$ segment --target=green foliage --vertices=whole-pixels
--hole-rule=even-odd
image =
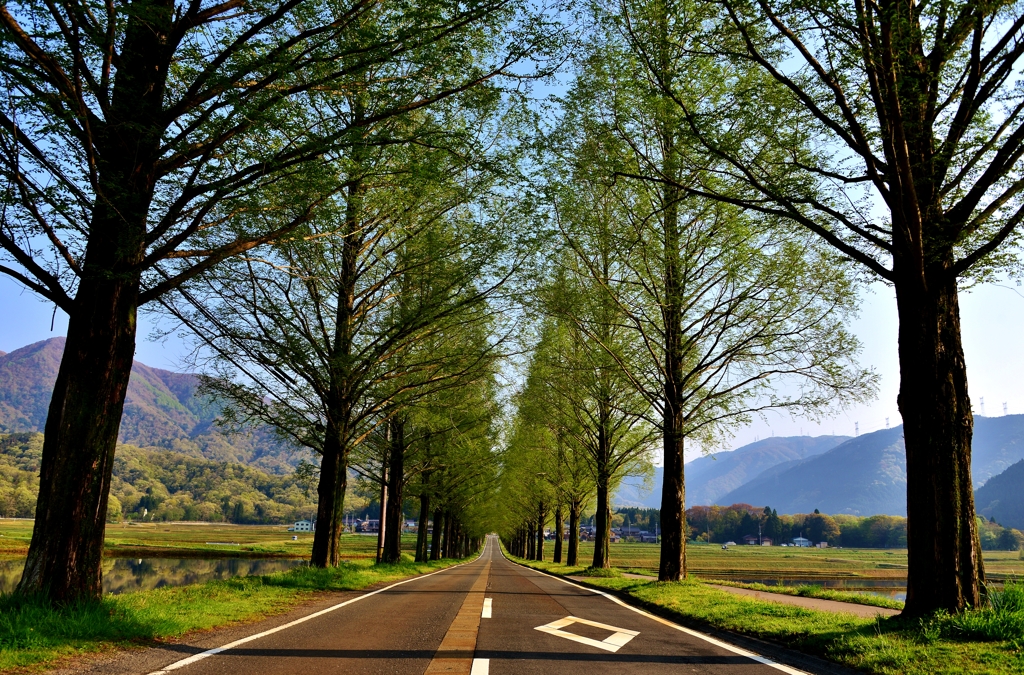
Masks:
[[[121,444],[116,453],[107,520],[192,521],[246,523],[284,523],[310,517],[316,508],[301,475],[273,475],[239,464],[212,461],[169,451],[148,450]],[[32,517],[35,512],[35,499],[39,486],[38,474],[42,450],[42,434],[12,434],[0,437],[0,517]]]

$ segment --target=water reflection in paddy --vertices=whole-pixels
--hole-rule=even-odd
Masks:
[[[744,583],[756,583],[768,586],[784,586],[788,587],[815,586],[841,591],[865,593],[901,601],[906,601],[906,578],[852,578],[848,577],[840,578],[738,578],[728,577],[733,581]]]
[[[112,594],[171,586],[179,586],[229,578],[269,574],[286,570],[307,564],[305,560],[291,559],[251,559],[229,558],[207,559],[187,558],[183,559],[167,558],[104,558],[102,565],[104,592]],[[25,558],[0,559],[0,593],[13,591],[21,577]]]

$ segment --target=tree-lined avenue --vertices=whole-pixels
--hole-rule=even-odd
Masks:
[[[469,563],[397,584],[370,594],[351,594],[321,607],[313,604],[296,616],[272,619],[238,631],[210,635],[94,663],[90,672],[198,675],[245,673],[252,675],[301,672],[361,674],[378,673],[439,673],[493,674],[568,673],[678,673],[682,666],[686,672],[738,675],[799,674],[803,671],[764,659],[648,615],[591,590],[511,563],[500,552],[496,536],[488,537],[481,556]],[[561,636],[556,629],[536,630],[552,624],[561,625]]]

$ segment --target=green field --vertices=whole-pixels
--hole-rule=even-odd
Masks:
[[[690,545],[686,547],[688,572],[700,578],[723,579],[785,579],[789,577],[804,579],[905,579],[907,572],[907,549],[827,549],[780,547],[737,546],[724,550],[718,545]],[[661,547],[654,544],[614,543],[610,547],[610,559],[613,567],[623,570],[656,575]],[[1017,551],[984,552],[986,572],[990,580],[999,581],[1024,577],[1024,560]],[[581,542],[579,563],[589,565],[593,555],[593,542]],[[554,545],[545,541],[545,560],[552,560]]]
[[[186,523],[144,523],[140,524],[111,524],[107,526],[105,550],[107,556],[128,557],[273,557],[304,558],[309,557],[314,534],[287,532],[287,525],[245,525]],[[0,555],[11,556],[23,555],[27,552],[33,525],[32,520],[0,519]],[[376,536],[364,535],[342,535],[341,542],[344,558],[353,560],[375,557]],[[403,550],[413,550],[415,546],[415,535],[403,535]]]

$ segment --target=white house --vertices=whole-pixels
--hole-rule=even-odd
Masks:
[[[314,525],[311,521],[307,520],[300,520],[302,521],[295,522],[293,526],[288,528],[288,532],[311,532],[315,530]]]
[[[810,540],[802,537],[797,537],[792,539],[793,545],[799,547],[810,547],[811,545]]]

